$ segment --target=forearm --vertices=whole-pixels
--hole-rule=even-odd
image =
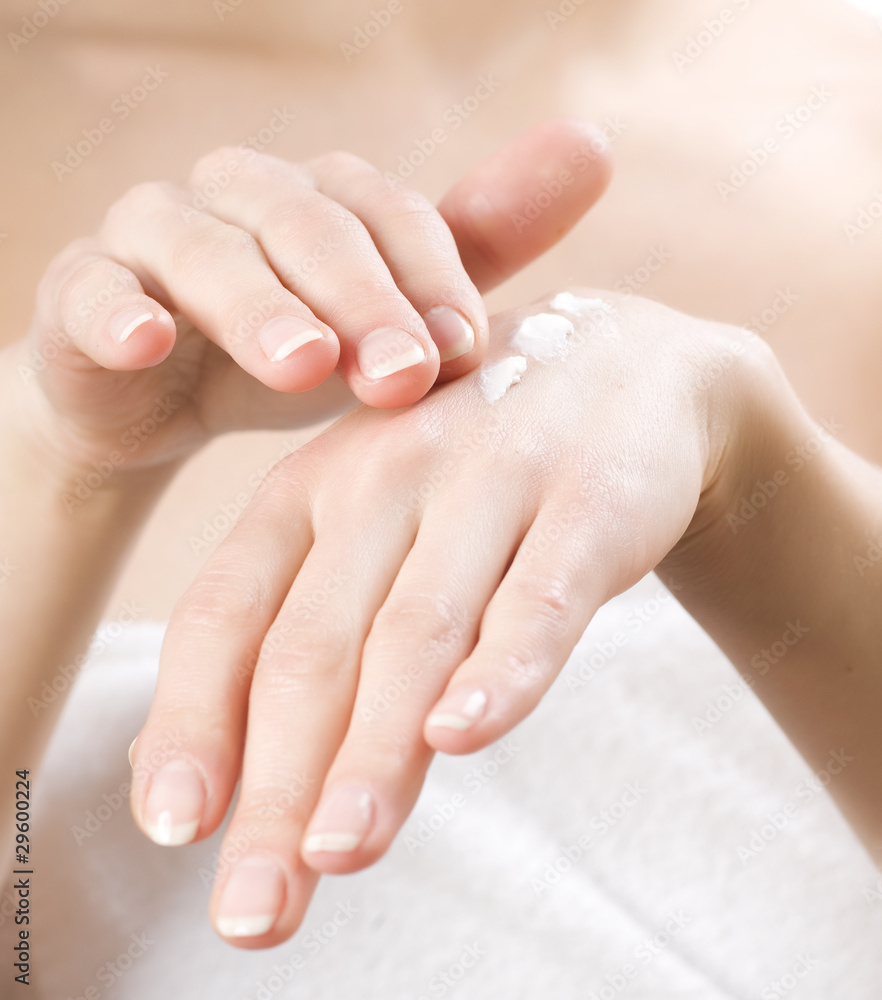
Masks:
[[[829,789],[868,847],[877,852],[882,838],[882,727],[879,723],[882,707],[882,564],[871,542],[882,534],[882,473],[836,442],[834,424],[826,428],[809,419],[774,363],[753,379],[737,407],[736,429],[717,479],[704,494],[693,526],[662,566],[662,573],[675,579],[681,601],[724,650],[812,767],[823,769],[834,751],[847,761],[832,781]]]
[[[120,481],[112,477],[82,501],[76,496],[77,482],[84,474],[60,461],[51,446],[41,447],[41,436],[33,431],[34,413],[26,407],[10,352],[0,355],[0,569],[0,633],[3,637],[0,714],[0,856],[5,857],[12,842],[8,835],[14,786],[13,771],[23,768],[35,771],[70,686],[71,667],[87,646],[126,551],[168,477],[154,474]],[[44,683],[59,693],[52,701],[46,700]]]

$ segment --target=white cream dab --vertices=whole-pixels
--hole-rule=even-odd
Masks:
[[[564,317],[548,313],[542,313],[525,318],[512,336],[510,342],[513,348],[523,354],[541,361],[548,361],[563,355],[567,347],[567,338],[574,333],[573,323]]]
[[[550,301],[550,308],[573,315],[580,316],[599,311],[609,315],[615,315],[615,310],[603,300],[598,298],[588,299],[579,297],[567,292],[560,292]]]
[[[490,402],[495,402],[502,398],[511,386],[519,382],[527,367],[527,360],[524,356],[514,355],[491,365],[482,366],[480,378],[480,387],[485,398]]]

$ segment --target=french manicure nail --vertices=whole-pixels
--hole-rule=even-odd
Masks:
[[[155,843],[165,846],[177,846],[189,843],[193,840],[200,824],[205,804],[206,793],[201,775],[192,764],[183,759],[174,759],[162,766],[152,778],[143,813],[144,825],[150,837]]]
[[[380,379],[426,361],[426,355],[421,345],[407,332],[393,328],[380,328],[369,333],[357,344],[356,355],[359,368],[364,377],[371,379]]]
[[[155,318],[153,313],[140,307],[134,307],[120,311],[110,322],[110,331],[113,338],[119,344],[126,342],[134,333],[140,327],[151,321]]]
[[[310,825],[311,832],[304,840],[304,851],[311,853],[326,852],[347,853],[356,849],[364,840],[373,822],[374,804],[370,793],[356,786],[344,785],[334,789],[322,800]]]
[[[301,320],[291,317],[282,316],[276,317],[265,324],[258,335],[259,342],[265,354],[270,361],[277,362],[284,360],[299,348],[311,342],[322,339],[322,333]]]
[[[472,727],[483,714],[487,703],[487,697],[485,692],[478,690],[471,693],[463,703],[461,695],[451,699],[447,704],[443,704],[430,715],[427,721],[427,725],[464,731]]]
[[[284,904],[286,879],[282,870],[271,860],[260,857],[250,857],[239,862],[233,870],[223,891],[216,922],[218,930],[224,937],[258,937],[268,932],[276,922]]]
[[[450,307],[440,306],[429,310],[423,317],[430,334],[439,351],[441,363],[461,357],[473,349],[475,345],[475,334],[472,327],[462,314]]]
[[[134,767],[132,754],[136,742],[138,737],[135,737],[132,741],[128,750],[128,759],[130,767]]]

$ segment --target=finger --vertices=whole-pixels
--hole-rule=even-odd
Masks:
[[[301,301],[282,285],[252,236],[186,204],[182,190],[167,184],[142,184],[128,192],[109,212],[99,238],[109,255],[134,272],[148,292],[184,315],[198,330],[228,353],[246,371],[271,388],[282,391],[304,391],[321,383],[335,369],[340,349],[333,331],[315,317]]]
[[[422,317],[439,352],[442,365],[439,381],[448,380],[472,369],[485,355],[488,333],[488,319],[482,298],[463,267],[455,241],[447,225],[431,202],[400,184],[388,180],[370,164],[350,154],[334,153],[309,162],[305,166],[313,176],[318,190],[346,208],[364,224],[399,289]]]
[[[217,931],[233,943],[265,947],[285,941],[300,925],[315,877],[299,856],[299,843],[323,779],[344,734],[355,693],[362,644],[369,625],[411,543],[415,526],[403,531],[386,510],[362,524],[363,532],[321,531],[267,637],[252,679],[240,794],[221,851],[247,845],[229,874],[217,881],[210,910]],[[274,873],[249,894],[252,873],[247,869],[253,858],[271,859]],[[335,592],[315,600],[331,576],[335,579]],[[363,567],[371,567],[366,581]]]
[[[301,168],[270,156],[243,157],[237,174],[212,201],[211,211],[224,221],[254,235],[282,282],[338,335],[341,349],[339,372],[359,399],[373,406],[398,407],[417,401],[434,384],[440,364],[438,352],[419,313],[403,294],[363,222],[340,203],[315,188],[312,176]],[[197,189],[215,166],[215,153],[198,163],[190,182]],[[356,160],[339,153],[337,162]]]
[[[325,872],[349,872],[373,863],[385,852],[416,801],[432,754],[422,734],[426,715],[443,690],[451,674],[474,647],[481,616],[532,516],[525,500],[519,508],[490,493],[479,506],[472,495],[431,510],[421,524],[419,535],[374,623],[365,646],[355,706],[346,736],[326,779],[320,801],[303,840],[302,855],[313,868]],[[460,526],[453,536],[449,525]]]
[[[141,284],[131,271],[101,253],[93,240],[83,239],[70,245],[52,261],[39,285],[34,330],[38,352],[43,353],[53,344],[57,350],[81,353],[103,368],[122,371],[135,370],[159,364],[173,349],[176,333],[174,320],[165,308],[145,293]]]
[[[486,293],[556,244],[600,198],[610,181],[611,163],[603,134],[595,125],[576,119],[554,119],[532,127],[475,168],[449,191],[437,208],[454,235],[464,266],[480,292]]]
[[[218,548],[175,609],[163,643],[158,680],[150,712],[133,751],[135,769],[131,797],[133,814],[142,830],[158,844],[173,846],[210,836],[224,818],[239,774],[245,737],[248,690],[260,646],[313,542],[306,492],[280,462],[226,540]],[[278,515],[283,501],[284,517]]]
[[[557,676],[599,606],[614,595],[600,591],[610,577],[591,556],[600,555],[587,520],[575,504],[569,509],[545,508],[527,534],[509,570],[489,604],[482,620],[480,640],[471,655],[455,672],[442,696],[428,714],[424,730],[425,740],[435,749],[450,753],[470,753],[500,738],[532,711]]]

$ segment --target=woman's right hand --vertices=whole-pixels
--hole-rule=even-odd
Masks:
[[[486,351],[487,320],[481,294],[553,245],[601,195],[610,173],[602,139],[592,125],[564,118],[528,130],[457,183],[437,208],[351,154],[333,153],[299,165],[239,148],[220,149],[197,163],[186,185],[147,183],[132,189],[110,209],[98,236],[72,243],[50,266],[40,286],[30,343],[14,346],[20,379],[9,379],[23,397],[14,404],[39,453],[58,456],[66,470],[89,472],[119,453],[126,472],[141,473],[184,458],[212,435],[226,430],[304,426],[350,407],[359,399],[375,407],[400,407],[418,400],[434,383],[457,377],[477,365]],[[544,177],[571,168],[574,182],[516,240],[513,218]]]

